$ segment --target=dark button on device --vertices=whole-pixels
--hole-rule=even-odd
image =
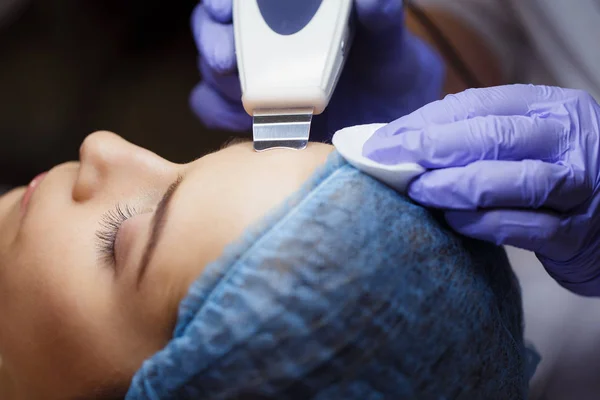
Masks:
[[[324,0],[256,0],[263,18],[269,27],[275,32],[282,35],[292,35],[300,31],[307,26],[314,17]]]

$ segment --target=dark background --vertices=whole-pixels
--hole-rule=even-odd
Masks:
[[[187,162],[215,149],[230,136],[224,133],[206,130],[188,105],[189,94],[200,78],[197,68],[197,53],[190,27],[190,15],[199,0],[23,0],[23,5],[12,19],[0,21],[0,185],[26,184],[36,175],[59,163],[77,158],[79,145],[86,135],[97,130],[110,130],[174,162]]]

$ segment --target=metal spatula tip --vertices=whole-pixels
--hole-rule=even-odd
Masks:
[[[314,108],[291,108],[289,109],[265,109],[255,110],[253,114],[253,133],[254,149],[259,152],[275,149],[285,149],[302,150],[307,147],[309,139]]]

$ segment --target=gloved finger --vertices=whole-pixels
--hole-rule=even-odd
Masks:
[[[397,164],[403,162],[414,162],[431,169],[463,166],[479,160],[496,160],[517,161],[525,159],[533,159],[553,162],[561,155],[564,132],[569,131],[560,120],[521,116],[487,116],[453,122],[448,124],[430,125],[417,130],[401,129],[392,133],[388,130],[379,130],[365,143],[363,151],[365,156],[377,162],[388,164]]]
[[[500,209],[487,211],[450,211],[445,213],[445,217],[449,225],[457,232],[469,237],[494,243],[498,245],[508,245],[538,253],[543,252],[550,247],[557,247],[556,239],[561,229],[561,220],[559,216],[550,213],[521,210],[504,210]]]
[[[410,114],[401,118],[381,129],[386,132],[404,129],[417,129],[434,124],[445,124],[472,118],[492,115],[499,116],[531,116],[537,112],[541,114],[548,110],[551,102],[577,96],[576,90],[564,89],[554,87],[517,84],[475,89],[470,89],[456,94],[448,95],[443,99],[430,103]]]
[[[252,119],[245,111],[240,103],[230,102],[221,96],[217,91],[212,88],[205,82],[198,85],[192,92],[190,98],[190,104],[195,113],[206,126],[212,129],[220,129],[237,132],[244,132],[250,130],[252,125]]]
[[[240,79],[238,75],[233,73],[225,74],[220,74],[210,67],[206,61],[201,58],[199,63],[199,67],[202,75],[203,81],[213,88],[229,101],[241,103],[241,99],[242,95]]]
[[[409,188],[408,194],[415,201],[425,206],[450,210],[470,210],[499,208],[548,209],[565,212],[585,202],[592,193],[592,188],[585,183],[585,176],[564,165],[546,163],[536,160],[525,160],[520,162],[498,161],[479,161],[465,167],[444,169],[427,172],[414,181]]]
[[[233,0],[204,0],[204,4],[208,13],[209,13],[212,18],[219,22],[224,23],[232,23],[233,7]]]
[[[235,54],[235,46],[233,26],[230,24],[223,24],[213,20],[206,10],[205,4],[200,4],[194,11],[192,18],[192,28],[194,37],[201,56],[214,71],[221,74],[231,73],[237,69],[237,62]]]

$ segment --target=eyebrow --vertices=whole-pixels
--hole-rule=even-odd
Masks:
[[[157,247],[160,241],[167,220],[169,205],[181,183],[184,178],[180,175],[169,187],[164,194],[155,212],[151,222],[151,230],[150,237],[145,248],[138,271],[137,287],[138,287],[143,279]]]
[[[219,150],[223,150],[236,145],[246,143],[252,142],[252,139],[245,137],[232,137],[223,143],[219,149]]]

